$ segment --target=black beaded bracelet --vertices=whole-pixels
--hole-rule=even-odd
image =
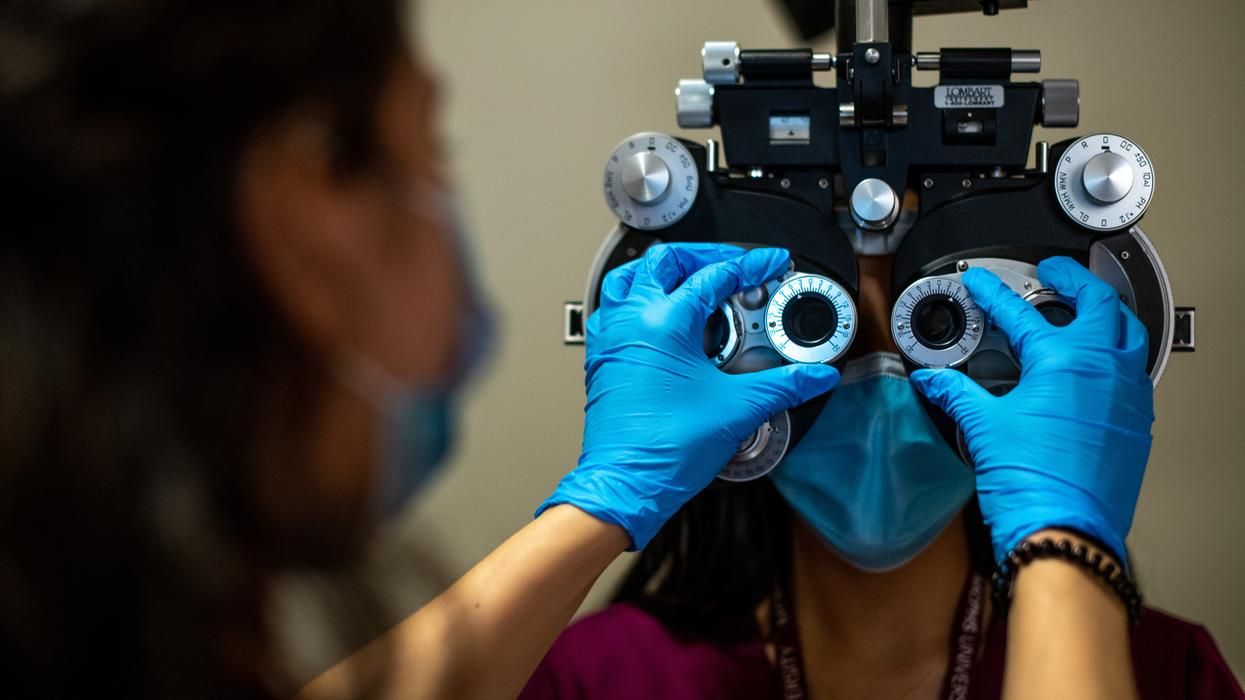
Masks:
[[[996,611],[1001,615],[1005,615],[1010,604],[1016,575],[1020,569],[1034,560],[1055,558],[1062,559],[1081,567],[1104,581],[1120,598],[1126,607],[1130,624],[1136,625],[1140,617],[1142,605],[1142,597],[1136,585],[1116,563],[1098,552],[1091,554],[1085,545],[1064,539],[1056,541],[1050,538],[1044,538],[1037,542],[1023,541],[997,564],[992,577],[993,597]]]

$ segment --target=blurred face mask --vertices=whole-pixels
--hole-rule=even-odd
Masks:
[[[414,199],[406,205],[420,219],[444,222],[440,228],[455,242],[466,283],[458,331],[459,351],[456,362],[449,375],[429,384],[419,385],[405,382],[388,371],[372,358],[359,353],[350,354],[338,366],[338,376],[346,387],[373,407],[379,419],[375,449],[378,511],[386,518],[396,515],[410,498],[421,490],[439,470],[453,446],[455,429],[455,398],[467,382],[476,374],[491,352],[494,336],[494,326],[490,312],[482,301],[465,248],[466,241],[456,200],[449,192],[442,191]]]
[[[974,475],[948,446],[923,409],[896,353],[876,353],[847,362],[841,381],[812,428],[770,476],[793,510],[827,542],[845,561],[864,571],[885,571],[905,565],[933,541],[966,504],[974,489]]]

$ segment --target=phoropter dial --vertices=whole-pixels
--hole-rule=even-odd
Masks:
[[[688,150],[674,138],[653,132],[642,132],[623,140],[614,150],[607,162],[604,174],[604,188],[607,204],[621,222],[634,228],[646,230],[660,229],[676,223],[691,209],[699,189],[699,174],[694,160]]]
[[[762,371],[788,363],[830,363],[842,358],[856,334],[856,308],[851,296],[835,281],[822,275],[795,271],[793,266],[785,273],[768,280],[764,285],[733,294],[707,321],[704,336],[704,354],[722,371],[735,374]],[[811,423],[810,413],[786,412],[776,413],[741,444],[734,456],[717,478],[727,481],[748,481],[759,478],[770,472],[786,454],[795,435],[801,435]]]
[[[900,351],[915,364],[930,368],[954,367],[964,362],[976,350],[982,339],[984,324],[982,312],[961,283],[950,277],[932,277],[918,280],[904,290],[892,310],[891,328],[894,340]]]
[[[827,363],[835,361],[846,352],[856,334],[856,309],[850,295],[839,285],[827,277],[806,273],[791,273],[771,292],[765,314],[765,331],[773,348],[788,361],[796,363]]]
[[[925,368],[959,367],[973,359],[979,375],[974,375],[973,363],[966,365],[971,376],[986,388],[991,390],[1005,384],[1009,387],[1015,383],[998,380],[1002,375],[1014,371],[1018,375],[1020,367],[1011,350],[1008,337],[990,323],[979,306],[974,302],[962,283],[962,275],[972,267],[984,268],[994,273],[1003,283],[1037,310],[1049,324],[1064,327],[1076,317],[1073,301],[1043,286],[1033,264],[1009,259],[981,258],[958,261],[955,273],[923,278],[912,283],[902,292],[892,310],[891,329],[896,345],[908,361]]]
[[[791,420],[787,410],[775,414],[742,443],[736,453],[727,465],[717,476],[720,479],[733,482],[743,482],[755,480],[771,472],[786,454],[790,445],[791,435]]]
[[[1091,230],[1106,231],[1124,228],[1133,224],[1145,211],[1152,199],[1154,187],[1154,173],[1150,159],[1138,145],[1118,135],[1103,133],[1087,136],[1071,144],[1060,157],[1053,181],[1057,198],[1063,210],[1076,223]]]
[[[765,285],[735,293],[707,320],[704,336],[704,351],[716,366],[729,374],[761,371],[787,363],[833,363],[846,352],[856,334],[856,308],[850,296],[836,281],[821,275],[790,270],[783,275],[770,279]]]

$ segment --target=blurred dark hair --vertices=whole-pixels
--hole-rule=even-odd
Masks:
[[[259,131],[304,110],[321,119],[332,132],[337,170],[344,176],[367,169],[374,154],[375,106],[404,48],[398,0],[2,0],[0,9],[0,357],[0,695],[55,697],[255,697],[288,691],[275,682],[262,608],[270,575],[284,566],[346,562],[356,551],[365,528],[362,513],[329,512],[299,485],[310,482],[296,445],[325,370],[277,313],[243,256],[234,205],[240,159]],[[257,485],[260,463],[281,471],[280,508]],[[272,435],[289,435],[288,454],[272,454]]]
[[[688,637],[726,643],[757,636],[756,610],[759,604],[770,596],[781,577],[789,576],[792,560],[791,509],[768,478],[744,483],[716,482],[688,502],[663,528],[641,553],[616,593],[613,602],[634,604],[660,620],[671,632]],[[966,534],[974,569],[988,577],[993,567],[990,536],[974,497],[965,511]]]

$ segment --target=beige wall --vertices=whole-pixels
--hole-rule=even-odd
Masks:
[[[419,36],[448,83],[446,121],[465,195],[481,271],[497,301],[504,324],[503,344],[489,375],[475,391],[466,417],[465,440],[450,470],[401,529],[442,548],[449,568],[461,571],[525,522],[579,453],[582,398],[582,349],[560,345],[561,301],[580,298],[588,264],[612,222],[598,186],[605,157],[615,143],[636,130],[674,130],[672,89],[678,78],[698,77],[698,49],[705,39],[734,39],[746,47],[778,47],[792,44],[783,18],[768,0],[421,0]],[[1076,77],[1082,82],[1082,127],[1050,135],[1052,141],[1095,130],[1117,130],[1146,147],[1156,165],[1157,198],[1143,225],[1163,255],[1180,302],[1200,307],[1199,353],[1174,357],[1158,395],[1156,442],[1130,544],[1150,602],[1208,625],[1238,673],[1245,671],[1245,519],[1238,504],[1245,493],[1245,429],[1241,426],[1245,365],[1231,347],[1239,341],[1244,235],[1238,216],[1244,159],[1240,31],[1245,29],[1245,3],[1240,0],[1034,0],[1032,8],[992,18],[970,15],[917,20],[916,48],[1001,45],[1043,50],[1046,77]],[[599,606],[614,580],[607,575],[588,603]]]

